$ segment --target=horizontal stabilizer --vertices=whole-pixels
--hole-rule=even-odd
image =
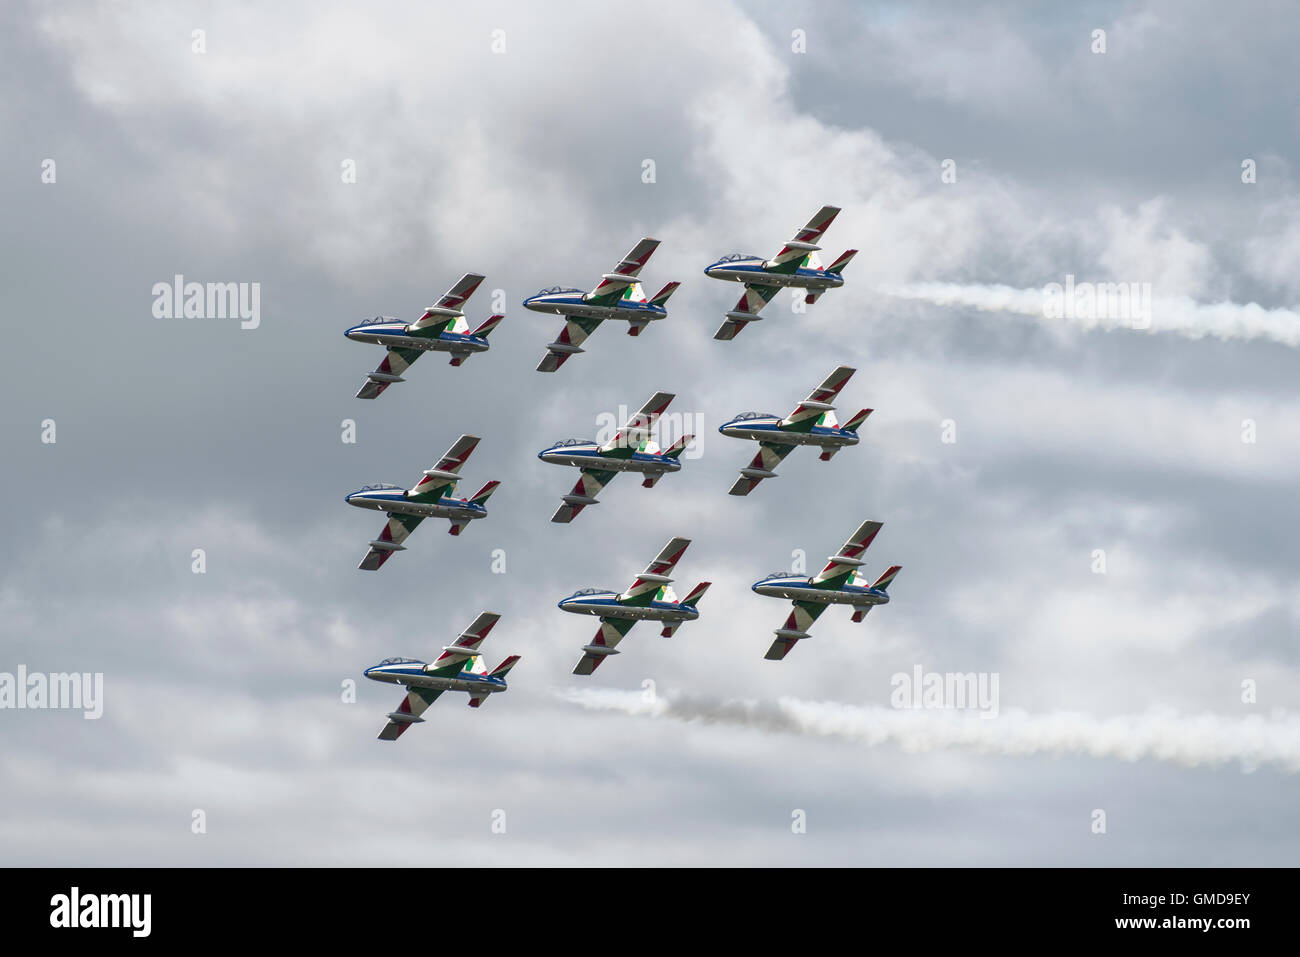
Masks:
[[[856,432],[857,430],[873,412],[873,409],[868,408],[859,411],[841,426],[841,430]]]
[[[666,284],[654,297],[650,299],[650,303],[660,307],[664,307],[668,300],[680,285],[679,281],[673,281]]]
[[[710,587],[711,583],[706,581],[699,584],[684,598],[681,600],[680,604],[692,607],[696,605]]]
[[[667,457],[678,459],[694,440],[695,436],[691,434],[685,434],[677,439],[663,454]]]
[[[502,322],[505,317],[503,314],[494,314],[487,319],[479,326],[473,330],[472,335],[485,338]]]
[[[489,677],[503,677],[517,664],[521,657],[518,655],[511,655],[504,660],[489,673]]]
[[[479,489],[469,500],[472,504],[482,505],[486,502],[501,484],[499,480],[491,480]]]
[[[840,255],[835,261],[825,268],[824,272],[839,274],[857,254],[858,250],[854,249],[849,249]]]
[[[901,566],[894,565],[890,567],[871,587],[877,589],[886,590],[896,577],[901,570]]]

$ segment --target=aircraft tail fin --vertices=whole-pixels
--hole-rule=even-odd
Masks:
[[[840,426],[843,431],[856,431],[875,410],[868,408],[861,410]]]
[[[859,251],[855,249],[849,249],[843,253],[832,263],[824,269],[824,272],[831,273],[837,275],[841,274],[843,270]]]
[[[517,663],[521,657],[520,655],[511,655],[504,660],[488,674],[492,677],[499,677],[503,678]]]
[[[650,300],[650,304],[655,306],[664,307],[667,301],[680,285],[680,281],[672,281],[668,283]]]
[[[694,607],[712,584],[706,581],[698,584],[686,597],[681,600],[680,604]]]
[[[695,435],[687,434],[677,439],[663,454],[667,457],[678,459],[694,439]]]
[[[896,565],[891,567],[870,587],[882,590],[886,590],[896,577],[901,570],[901,566]]]

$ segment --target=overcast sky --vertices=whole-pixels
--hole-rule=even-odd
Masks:
[[[1081,864],[1292,865],[1300,848],[1297,480],[1300,476],[1300,183],[1300,94],[1291,77],[1300,26],[1287,3],[885,4],[275,4],[18,4],[0,10],[0,181],[3,282],[0,671],[103,672],[105,714],[0,710],[0,859],[12,864]],[[659,390],[677,394],[671,410],[702,419],[699,453],[649,491],[624,475],[569,526],[548,521],[576,474],[535,458],[554,439],[595,435],[600,419]],[[750,584],[806,552],[811,573],[866,518],[883,521],[865,572],[903,564],[888,604],[857,625],[833,608],[783,663],[762,658],[789,605],[751,593]],[[501,289],[508,307],[489,351],[456,368],[429,356],[373,403],[352,398],[383,350],[346,341],[345,328],[377,313],[411,319],[469,270],[488,276],[466,311],[476,325]],[[430,520],[378,574],[355,569],[383,517],[345,506],[343,495],[375,480],[411,485],[463,431],[483,436],[460,491],[500,478],[489,514],[454,539]],[[841,288],[799,316],[785,293],[731,343],[710,338],[739,291],[701,272],[730,251],[772,255],[823,203],[844,207],[823,242],[828,257],[860,248]],[[555,375],[532,371],[561,323],[519,305],[543,285],[593,286],[642,235],[663,241],[642,275],[648,292],[681,279],[667,319],[634,338],[607,324]],[[596,624],[554,606],[580,586],[624,588],[673,535],[693,539],[676,572],[679,592],[711,579],[700,617],[667,640],[643,623],[592,678],[569,674]],[[483,609],[504,616],[483,647],[489,664],[520,653],[508,690],[474,711],[448,693],[395,745],[374,740],[402,691],[362,679],[361,670],[393,654],[430,659]],[[754,449],[715,430],[738,411],[787,412],[839,364],[859,369],[840,397],[841,418],[873,406],[861,444],[826,463],[802,449],[745,499],[725,494]],[[1150,329],[1035,316],[1042,287],[1067,278],[1150,285]],[[924,670],[998,674],[1001,717],[891,711],[891,675]],[[152,287],[180,273],[189,281],[260,283],[260,321],[154,318]],[[647,680],[662,706],[635,714]]]

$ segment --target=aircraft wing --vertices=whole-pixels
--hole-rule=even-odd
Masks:
[[[479,614],[472,624],[460,634],[452,644],[446,647],[434,662],[430,673],[440,676],[453,676],[460,673],[477,656],[479,646],[499,619],[500,614],[492,612],[484,612]]]
[[[358,568],[364,570],[378,570],[395,551],[403,550],[402,543],[424,519],[419,516],[389,513],[387,522],[377,539],[373,542]]]
[[[746,283],[741,298],[732,312],[727,314],[726,318],[714,335],[714,340],[729,341],[750,322],[761,317],[757,314],[777,293],[781,287],[774,285],[765,285]]]
[[[569,496],[595,500],[596,495],[619,473],[611,470],[582,469],[578,480]],[[590,502],[581,502],[571,503],[567,501],[554,514],[551,521],[557,523],[569,523]]]
[[[637,413],[630,417],[613,438],[600,448],[601,454],[610,454],[622,458],[630,457],[650,436],[656,422],[674,398],[675,394],[663,392],[657,392],[645,403]]]
[[[882,522],[868,520],[862,523],[836,555],[830,557],[826,566],[810,581],[813,585],[825,587],[838,587],[844,583],[862,563],[861,556],[869,546],[882,527]]]
[[[838,394],[855,372],[854,368],[841,366],[828,375],[823,382],[784,419],[779,424],[780,428],[788,431],[809,432],[823,415],[831,410]]]
[[[612,272],[604,275],[599,283],[586,297],[589,301],[615,299],[620,298],[627,287],[636,283],[640,272],[659,244],[658,240],[644,237],[617,265]]]
[[[778,634],[765,655],[766,660],[782,660],[800,639],[798,635],[806,635],[809,628],[826,608],[826,604],[797,601],[792,602],[793,608],[782,629],[787,635]]]
[[[823,206],[802,229],[798,230],[792,239],[787,242],[773,259],[764,264],[765,269],[776,272],[793,273],[810,253],[816,251],[821,236],[834,220],[840,211],[839,207]]]
[[[436,498],[451,490],[459,479],[459,471],[481,440],[476,436],[465,434],[460,436],[449,450],[442,456],[434,467],[425,471],[422,478],[409,492],[412,497],[429,498]]]
[[[389,346],[385,357],[377,368],[372,376],[368,378],[356,395],[359,399],[374,399],[395,381],[400,381],[400,378],[386,378],[390,377],[400,377],[403,372],[421,356],[423,350],[394,347]]]
[[[775,468],[793,449],[794,445],[760,442],[759,451],[746,469],[752,474],[741,473],[729,491],[731,495],[746,496],[762,479],[773,476],[751,473],[760,472],[772,472]]]
[[[441,694],[440,690],[410,688],[407,695],[394,713],[409,715],[411,719],[418,719],[423,713]],[[378,740],[397,740],[414,721],[390,720],[378,735]]]
[[[660,588],[668,583],[673,569],[689,545],[690,539],[675,537],[667,543],[657,556],[645,569],[625,592],[618,596],[619,602],[630,604],[648,604],[657,594]]]
[[[556,340],[548,345],[548,350],[536,368],[539,372],[555,372],[571,355],[585,351],[580,348],[581,343],[604,321],[599,318],[565,316],[565,325]]]
[[[468,273],[461,277],[438,301],[434,306],[427,307],[424,313],[408,328],[413,332],[435,325],[442,325],[450,328],[459,318],[464,304],[473,294],[485,278],[483,275]]]
[[[600,627],[591,645],[596,648],[613,650],[636,622],[636,619],[610,619],[602,618]],[[571,673],[577,675],[591,675],[608,654],[598,652],[586,651]]]

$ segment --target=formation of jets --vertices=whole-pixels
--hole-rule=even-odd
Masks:
[[[657,425],[675,395],[658,391],[606,441],[570,438],[538,452],[540,461],[579,469],[579,478],[550,520],[569,524],[620,472],[636,473],[650,489],[668,472],[677,472],[695,437],[686,433],[661,449]],[[652,297],[646,297],[639,276],[660,243],[645,237],[590,291],[557,285],[523,301],[527,309],[560,317],[565,323],[536,368],[540,372],[556,372],[606,320],[626,321],[628,334],[637,337],[648,324],[667,318],[667,302],[681,283],[670,280]],[[355,395],[372,400],[398,381],[424,352],[448,353],[452,367],[491,347],[488,337],[505,317],[494,313],[471,331],[464,308],[486,277],[467,272],[413,323],[382,315],[346,329],[347,339],[386,347],[386,355]],[[584,588],[557,603],[561,611],[597,617],[600,625],[572,672],[590,677],[639,620],[659,622],[662,637],[671,637],[682,623],[699,618],[698,603],[711,584],[703,581],[680,599],[673,590],[671,574],[691,540],[674,537],[625,591]],[[758,451],[729,489],[732,496],[746,496],[798,446],[813,446],[827,462],[842,448],[859,444],[859,430],[873,410],[866,407],[840,424],[833,405],[856,370],[840,365],[786,416],[748,411],[725,422],[717,430],[725,436],[757,442]],[[460,471],[480,441],[477,436],[463,434],[411,489],[389,484],[369,485],[345,497],[349,505],[385,512],[387,521],[358,567],[372,572],[381,568],[425,518],[446,518],[452,536],[487,513],[486,503],[500,483],[491,480],[470,498],[455,497]],[[822,265],[817,244],[841,210],[825,205],[771,258],[731,254],[703,270],[710,278],[742,284],[744,292],[713,338],[728,341],[749,323],[762,319],[761,311],[783,287],[803,291],[806,304],[844,283],[843,270],[857,252],[849,249],[828,265]],[[882,527],[879,521],[864,521],[819,574],[807,577],[781,571],[751,585],[756,594],[790,600],[793,608],[764,657],[781,661],[830,604],[851,605],[853,622],[861,622],[871,607],[889,602],[888,589],[901,568],[894,565],[870,585],[861,575],[862,556]],[[402,685],[408,692],[378,737],[395,741],[445,691],[464,691],[475,709],[491,694],[507,690],[506,675],[520,658],[513,654],[489,672],[477,650],[500,616],[485,611],[431,663],[404,657],[388,658],[363,672],[368,679]]]

